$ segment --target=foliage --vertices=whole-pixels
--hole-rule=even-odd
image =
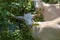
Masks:
[[[51,1],[53,0],[42,0],[47,3],[54,4],[58,3],[58,1],[56,0]]]
[[[26,25],[24,20],[18,20],[13,17],[13,16],[23,16],[24,13],[28,13],[28,12],[31,12],[32,14],[35,14],[36,11],[35,12],[34,3],[32,2],[32,0],[0,0],[0,40],[34,40],[33,37],[31,36],[31,31],[28,26]],[[40,21],[40,19],[42,19],[42,15],[40,19],[38,18],[37,20],[39,20]],[[42,21],[42,20],[41,21]]]
[[[25,21],[15,19],[13,16],[23,16],[24,13],[33,12],[34,10],[34,8],[32,8],[32,1],[30,0],[0,0],[0,40],[33,40],[33,38],[32,37],[29,29],[25,23],[22,23]]]

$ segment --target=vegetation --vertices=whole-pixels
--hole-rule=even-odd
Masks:
[[[14,16],[23,16],[24,13],[33,12],[34,10],[34,8],[32,6],[32,0],[0,0],[0,40],[33,40],[33,38],[32,37],[29,29],[25,23],[24,22],[23,24],[24,20],[18,20],[13,17]]]
[[[27,25],[26,25],[24,20],[18,20],[12,16],[23,16],[24,13],[27,13],[32,12],[30,13],[35,14],[39,12],[35,10],[33,1],[31,0],[0,0],[0,40],[34,40],[32,36],[31,35],[31,31]],[[43,20],[43,15],[41,14],[42,15],[34,20],[37,21],[43,21],[44,19]],[[40,8],[39,13],[41,13],[41,9]],[[46,2],[50,2],[47,0],[46,1]],[[54,3],[53,1],[52,3]],[[44,0],[44,1],[45,1],[45,0]]]
[[[0,0],[0,40],[33,40],[33,37],[31,35],[31,31],[27,25],[26,25],[24,20],[19,20],[13,17],[16,16],[23,16],[24,13],[28,13],[31,12],[33,14],[37,13],[36,12],[34,6],[34,4],[32,0]]]

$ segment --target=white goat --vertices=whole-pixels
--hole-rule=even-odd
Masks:
[[[40,0],[42,2],[39,2],[39,0],[37,0],[39,4],[39,7],[43,9],[42,12],[43,16],[44,14],[44,18],[47,22],[49,19],[49,21],[54,19],[58,17],[60,17],[60,3],[54,4],[50,4],[44,3],[44,2]]]
[[[60,40],[60,24],[59,26],[60,21],[60,17],[56,19],[51,21],[41,22],[34,22],[34,24],[39,24],[39,26],[33,26],[32,29],[32,33],[34,34],[32,34],[35,40]]]

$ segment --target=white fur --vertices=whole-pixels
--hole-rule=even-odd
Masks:
[[[50,4],[43,2],[40,0],[42,2],[39,2],[39,7],[44,10],[41,11],[44,16],[44,18],[47,22],[49,19],[49,21],[54,19],[58,17],[60,17],[60,3],[54,4]],[[52,0],[52,1],[53,1],[54,0]]]
[[[32,29],[32,34],[35,40],[60,40],[60,25],[57,23],[60,23],[60,17],[51,21],[41,22],[34,22],[34,24],[40,24],[37,26],[33,26]]]

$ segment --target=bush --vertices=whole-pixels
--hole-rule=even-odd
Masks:
[[[33,6],[32,5],[32,1],[30,0],[0,0],[0,40],[33,40],[33,39],[31,35],[30,31],[26,24],[25,25],[24,21],[15,19],[13,16],[13,15],[16,16],[23,16],[24,13],[33,12],[34,10]]]
[[[32,0],[0,0],[0,40],[34,40],[33,37],[31,36],[31,31],[28,26],[26,25],[24,20],[18,20],[14,18],[13,16],[23,16],[24,13],[28,13],[28,12],[31,12],[32,14],[34,14],[34,12],[36,12],[34,7],[34,3],[32,2]],[[39,19],[40,22],[40,19],[42,19],[41,17],[40,19],[39,18],[37,20]]]

